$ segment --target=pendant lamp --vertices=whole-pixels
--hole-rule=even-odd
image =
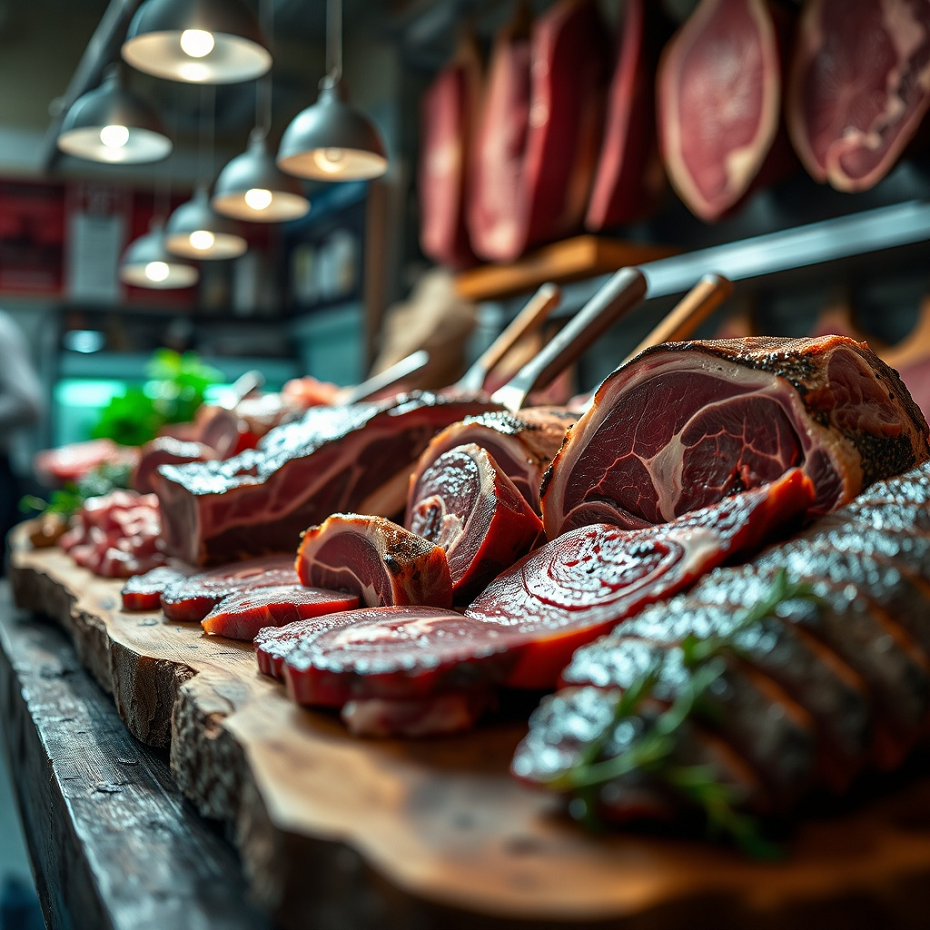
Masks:
[[[78,98],[68,110],[57,140],[58,147],[67,154],[93,161],[112,164],[135,164],[158,161],[168,156],[173,146],[155,109],[126,86],[125,74],[120,66],[114,65],[109,68],[100,86]]]
[[[199,186],[195,192],[193,198],[175,209],[167,223],[165,238],[165,246],[170,253],[187,259],[210,260],[234,258],[243,255],[247,249],[247,241],[238,232],[233,222],[227,218],[217,215],[210,206],[209,194],[206,186]]]
[[[342,80],[342,13],[341,0],[327,0],[327,74],[321,83],[318,101],[297,115],[284,132],[278,152],[277,163],[282,170],[302,178],[329,181],[369,180],[380,176],[387,170],[387,159],[384,147],[376,128],[368,118],[349,104]]]
[[[270,70],[272,58],[256,15],[243,0],[144,0],[130,24],[121,52],[123,58],[137,69],[160,78],[190,83],[227,84],[255,79]]]
[[[156,289],[167,289],[189,287],[197,283],[200,274],[197,267],[170,255],[165,248],[164,239],[164,227],[162,221],[154,220],[148,233],[137,239],[128,246],[121,260],[119,275],[121,282],[131,285]]]

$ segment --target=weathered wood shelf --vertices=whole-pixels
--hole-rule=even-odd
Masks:
[[[60,550],[29,550],[18,533],[11,578],[19,605],[55,617],[71,636],[81,660],[108,691],[132,734],[150,745],[169,746],[173,777],[203,813],[228,823],[240,851],[253,896],[286,927],[547,927],[789,927],[922,927],[930,908],[930,774],[923,772],[849,810],[810,817],[792,834],[783,863],[758,863],[702,841],[628,835],[590,837],[562,817],[553,800],[523,789],[506,775],[510,756],[525,727],[520,723],[492,723],[471,735],[421,742],[356,740],[333,717],[301,710],[288,701],[280,685],[258,674],[250,646],[203,635],[198,627],[165,623],[160,614],[125,614],[119,609],[119,583],[91,576]]]

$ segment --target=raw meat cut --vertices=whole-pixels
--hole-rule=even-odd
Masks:
[[[643,217],[654,207],[665,188],[665,176],[658,150],[655,109],[654,76],[657,64],[657,52],[663,24],[659,20],[658,5],[644,0],[627,0],[622,13],[614,69],[607,101],[604,136],[585,221],[586,229],[596,232],[608,230]]]
[[[930,105],[930,0],[807,0],[799,23],[786,94],[787,123],[795,149],[812,177],[845,192],[869,190],[890,171],[922,122]]]
[[[158,467],[162,465],[212,460],[217,458],[217,452],[213,447],[201,442],[180,440],[172,437],[159,437],[142,446],[139,460],[130,476],[133,489],[143,494],[154,493]]]
[[[735,495],[715,505],[685,515],[665,525],[630,531],[599,523],[568,532],[535,551],[500,576],[467,608],[466,616],[497,624],[523,636],[521,656],[506,677],[506,685],[527,688],[551,688],[573,652],[654,601],[662,600],[687,587],[712,568],[740,554],[751,552],[776,535],[797,524],[813,499],[812,484],[798,469],[792,469],[772,485]]]
[[[54,449],[40,450],[33,458],[33,469],[38,479],[47,486],[55,487],[65,483],[77,483],[90,472],[104,465],[132,468],[138,460],[139,448],[122,446],[108,439],[98,439],[68,444]]]
[[[229,595],[219,602],[200,622],[205,632],[239,640],[252,641],[261,628],[282,626],[298,621],[357,608],[359,601],[358,596],[317,588],[309,588],[302,585],[275,585]]]
[[[155,610],[160,608],[161,593],[169,586],[179,582],[193,573],[194,569],[171,566],[160,566],[140,575],[135,575],[129,578],[122,590],[121,597],[123,610],[132,611]]]
[[[469,194],[469,172],[482,86],[482,62],[474,36],[468,36],[461,44],[453,60],[439,72],[421,100],[420,126],[421,130],[418,190],[420,213],[420,242],[423,253],[438,264],[458,271],[473,265],[476,260],[469,244],[465,218],[465,209]]]
[[[411,484],[406,521],[407,528],[444,549],[451,575],[455,601],[471,600],[489,582],[532,548],[542,534],[542,523],[525,499],[487,451],[474,444],[455,447],[442,455]]]
[[[734,497],[712,508],[680,518],[674,524],[628,533],[609,526],[586,527],[549,543],[500,576],[461,616],[455,612],[414,608],[359,611],[355,625],[335,614],[332,627],[317,625],[295,637],[287,629],[262,637],[259,662],[273,674],[282,662],[291,692],[300,703],[341,706],[350,699],[419,700],[434,694],[505,686],[534,689],[553,687],[572,652],[651,602],[670,596],[737,553],[750,551],[805,511],[812,497],[810,482],[796,469],[774,485]]]
[[[930,464],[924,463],[906,474],[877,483],[853,503],[825,517],[794,539],[772,546],[750,564],[713,570],[688,592],[644,610],[605,637],[577,651],[562,676],[566,689],[543,703],[513,761],[514,774],[530,783],[545,783],[577,764],[595,739],[608,735],[597,762],[624,752],[620,730],[612,737],[604,728],[619,691],[632,687],[647,668],[661,667],[660,685],[654,696],[666,704],[689,686],[689,675],[682,670],[680,644],[720,637],[732,644],[711,705],[695,704],[691,719],[695,735],[688,753],[708,739],[720,741],[743,762],[748,780],[734,796],[737,807],[758,811],[790,808],[801,796],[821,786],[842,791],[867,768],[893,769],[924,739],[930,716],[930,588],[927,584],[930,544]],[[659,789],[667,800],[674,795],[667,784],[640,769],[633,778],[612,781],[598,799],[609,819],[621,819],[640,810],[641,793]],[[761,620],[745,624],[746,611],[767,600],[781,573],[793,583],[807,583],[817,599],[786,597]],[[897,525],[902,507],[921,507],[926,519],[919,531]],[[623,733],[638,734],[647,722],[637,713],[623,721]]]
[[[402,513],[411,466],[436,432],[454,421],[498,407],[482,399],[451,399],[425,392],[344,407],[318,407],[308,410],[301,420],[275,428],[262,439],[258,449],[246,451],[228,460],[161,467],[158,493],[162,508],[165,545],[170,552],[193,564],[215,564],[249,556],[295,550],[303,530],[337,511],[353,509],[386,516]]]
[[[153,495],[141,495],[134,491],[116,490],[105,495],[88,498],[73,516],[71,528],[58,539],[58,545],[68,553],[78,565],[102,577],[125,578],[146,572],[165,563],[166,557],[160,548],[161,528],[157,498]]]
[[[665,166],[672,184],[685,204],[700,218],[712,222],[735,208],[750,191],[783,175],[794,163],[782,124],[782,45],[788,22],[782,22],[784,9],[766,0],[703,0],[665,48],[659,65],[657,95],[659,138]]]
[[[292,558],[282,556],[248,560],[197,573],[165,588],[161,597],[162,609],[169,620],[180,622],[200,622],[218,604],[226,597],[258,588],[281,585],[298,585],[299,581]]]
[[[430,468],[441,455],[458,446],[473,443],[487,451],[535,511],[539,513],[539,489],[545,470],[559,449],[568,429],[578,418],[579,414],[558,408],[527,408],[516,413],[497,411],[466,418],[449,426],[437,434],[419,458],[411,483],[415,483],[426,469]]]
[[[497,696],[493,690],[443,693],[418,700],[394,700],[370,699],[349,701],[343,708],[340,715],[350,733],[356,736],[407,738],[432,737],[468,731],[474,728],[481,715],[497,708]]]
[[[609,376],[598,389],[593,407],[573,426],[544,480],[542,499],[543,521],[549,538],[587,523],[606,522],[633,528],[661,522],[740,490],[765,484],[795,465],[804,469],[817,489],[813,513],[823,513],[852,499],[861,489],[876,480],[899,473],[930,456],[926,422],[897,375],[863,344],[835,335],[821,339],[780,339],[761,337],[733,340],[669,343],[651,348]]]
[[[441,547],[384,518],[357,514],[333,514],[320,525],[309,528],[305,533],[297,554],[296,567],[301,584],[349,592],[358,596],[362,603],[370,607],[382,606],[427,605],[446,608],[452,605],[452,579],[445,553]]]
[[[529,42],[524,28],[511,27],[498,37],[492,57],[485,103],[476,144],[474,187],[467,214],[471,245],[478,255],[490,261],[513,261],[533,245],[569,236],[581,229],[595,169],[602,131],[604,96],[609,57],[604,25],[595,0],[559,0],[535,22]]]
[[[290,694],[299,704],[340,708],[353,699],[415,700],[442,693],[485,688],[487,682],[474,676],[472,665],[499,651],[492,627],[449,610],[418,606],[361,609],[347,614],[333,614],[310,633],[305,633],[284,655],[283,674]]]

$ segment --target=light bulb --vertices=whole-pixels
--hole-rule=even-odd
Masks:
[[[189,241],[192,248],[201,251],[205,251],[211,249],[215,243],[215,236],[210,230],[196,230],[190,234]]]
[[[340,148],[328,148],[314,153],[314,160],[319,168],[325,172],[333,174],[340,173],[344,167],[342,163],[345,155],[345,150]]]
[[[180,46],[187,55],[193,58],[203,58],[211,53],[215,45],[214,35],[210,32],[197,29],[189,29],[182,32],[180,39]]]
[[[169,267],[166,262],[158,261],[151,261],[145,267],[145,277],[154,282],[160,282],[164,281],[169,277],[170,271]]]
[[[103,145],[109,148],[122,148],[128,143],[130,134],[129,129],[123,125],[106,125],[100,131],[100,140]]]
[[[253,188],[246,191],[244,195],[244,199],[247,205],[252,209],[258,211],[262,211],[266,209],[271,205],[273,198],[271,190]]]

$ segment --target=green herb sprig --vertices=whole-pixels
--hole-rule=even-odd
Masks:
[[[719,711],[709,691],[725,671],[727,655],[742,655],[738,642],[738,635],[773,615],[780,605],[791,600],[819,601],[808,582],[791,582],[784,569],[779,570],[766,597],[745,611],[727,634],[702,637],[691,634],[661,656],[617,698],[612,718],[596,737],[588,743],[576,764],[548,781],[549,788],[574,795],[569,811],[591,828],[598,828],[597,803],[598,788],[614,780],[637,771],[656,777],[686,801],[703,811],[710,834],[727,836],[753,857],[770,858],[778,854],[778,849],[763,837],[756,819],[738,810],[739,799],[733,787],[718,782],[709,766],[683,766],[672,764],[672,756],[679,742],[684,724],[695,716],[715,717]],[[688,672],[688,681],[669,706],[646,723],[624,751],[614,757],[602,758],[618,725],[627,718],[642,717],[643,706],[652,696],[667,663],[678,660]]]

